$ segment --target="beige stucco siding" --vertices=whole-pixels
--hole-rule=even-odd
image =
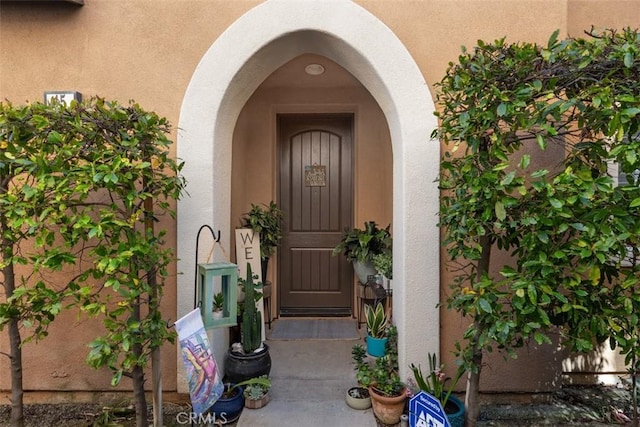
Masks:
[[[169,0],[86,0],[84,5],[0,2],[0,99],[17,104],[42,100],[45,90],[77,90],[87,97],[97,95],[125,103],[131,99],[169,119],[174,126],[173,139],[178,140],[181,107],[189,84],[205,53],[226,30],[261,1]],[[252,202],[266,202],[276,198],[275,113],[295,111],[354,112],[356,116],[356,158],[355,225],[372,218],[385,225],[393,219],[394,157],[403,154],[393,152],[385,113],[365,88],[345,71],[338,83],[320,88],[307,83],[296,86],[294,78],[287,87],[268,79],[256,90],[238,116],[233,137],[230,214],[232,228],[238,225],[240,216]],[[544,44],[552,32],[559,28],[561,36],[580,36],[593,25],[599,28],[636,27],[640,21],[640,9],[636,0],[515,0],[493,1],[461,0],[360,0],[356,2],[391,29],[416,64],[432,94],[450,62],[456,60],[462,46],[473,47],[478,39],[489,41],[505,36],[508,42],[532,41]],[[84,365],[87,342],[101,331],[98,323],[66,313],[53,325],[48,339],[25,346],[25,386],[30,390],[109,390],[109,373],[92,371]],[[511,376],[505,376],[498,357],[483,386],[494,391],[546,390],[554,385],[535,383],[536,370],[524,369],[525,376],[514,376],[520,366],[530,366],[530,358],[509,366]],[[464,326],[456,314],[440,309],[440,351],[447,366],[455,365],[451,351]],[[172,266],[163,306],[167,318],[177,318],[178,267]],[[164,388],[169,391],[177,389],[175,347],[164,348]],[[440,277],[424,277],[424,282],[439,285],[444,296],[451,278],[444,267]],[[175,248],[178,242],[176,224],[165,219],[160,225],[168,229],[167,244]],[[9,389],[8,363],[5,357],[0,358],[0,391]],[[436,301],[410,301],[409,311],[435,310]],[[418,166],[407,172],[430,184],[436,176],[422,177]],[[6,331],[0,334],[0,352],[7,352]],[[279,16],[272,19],[291,20],[296,16]],[[376,40],[376,33],[361,35]],[[437,241],[424,241],[425,245],[438,245]],[[230,48],[227,58],[233,58],[234,51]]]

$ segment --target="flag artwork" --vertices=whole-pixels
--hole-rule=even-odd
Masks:
[[[177,321],[175,324],[179,339],[179,343],[186,371],[193,411],[198,414],[204,414],[222,395],[224,387],[206,333],[199,309],[195,309]]]

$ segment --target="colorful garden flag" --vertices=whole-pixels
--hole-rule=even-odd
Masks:
[[[199,309],[195,309],[180,319],[175,323],[188,381],[193,411],[198,414],[204,414],[219,398],[223,392],[224,386],[210,345],[206,333]]]

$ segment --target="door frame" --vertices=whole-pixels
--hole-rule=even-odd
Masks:
[[[333,105],[327,106],[320,104],[316,104],[303,107],[290,107],[280,106],[274,109],[273,120],[273,126],[275,130],[276,168],[275,166],[276,180],[276,199],[279,206],[282,206],[280,190],[281,188],[281,166],[280,159],[281,141],[279,132],[278,117],[286,115],[291,116],[314,116],[319,118],[326,117],[349,117],[351,128],[351,156],[350,160],[351,180],[351,188],[349,189],[350,211],[350,217],[348,226],[353,227],[356,208],[355,192],[356,182],[356,158],[357,134],[356,129],[357,115],[355,106],[342,105],[338,106]],[[317,313],[324,311],[327,315],[335,315],[337,314],[354,316],[355,310],[353,279],[353,272],[351,272],[349,306],[349,313],[332,310],[328,307],[323,310],[318,310]],[[285,313],[281,312],[281,277],[280,258],[276,274],[277,287],[276,310],[277,316],[296,316],[296,310]],[[302,310],[299,315],[304,316],[305,314]]]

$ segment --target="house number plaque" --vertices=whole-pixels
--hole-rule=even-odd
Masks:
[[[310,187],[322,187],[326,186],[326,166],[320,165],[314,165],[310,166],[305,166],[304,174],[305,182],[305,186]]]

